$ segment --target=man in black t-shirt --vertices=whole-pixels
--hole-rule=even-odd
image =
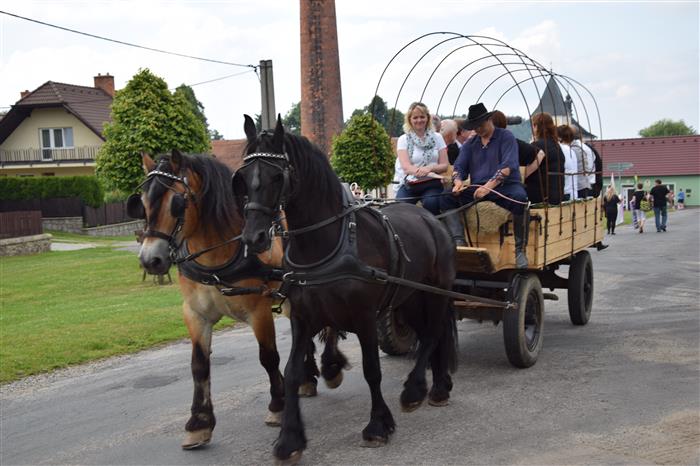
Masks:
[[[659,179],[655,179],[655,186],[650,191],[651,196],[653,197],[653,207],[657,232],[666,232],[667,214],[667,198],[669,191],[666,186],[662,185],[662,181]]]

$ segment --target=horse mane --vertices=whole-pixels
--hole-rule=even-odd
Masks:
[[[203,228],[221,234],[241,226],[243,221],[237,209],[237,204],[234,194],[230,187],[232,172],[230,168],[210,155],[204,154],[182,154],[183,165],[182,169],[189,169],[197,175],[200,181],[200,186],[196,193],[196,202],[200,216],[199,220]],[[172,173],[172,166],[170,162],[170,156],[165,155],[160,161],[167,161],[167,167]]]

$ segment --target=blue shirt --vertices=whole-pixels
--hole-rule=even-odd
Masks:
[[[471,175],[472,184],[484,184],[492,178],[498,169],[510,168],[510,173],[503,183],[520,182],[518,149],[515,136],[509,131],[499,128],[494,128],[494,133],[486,146],[482,146],[481,137],[476,135],[462,145],[459,155],[454,165],[454,171],[459,173],[460,179],[464,180]]]

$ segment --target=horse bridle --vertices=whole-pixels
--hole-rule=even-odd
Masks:
[[[184,224],[184,217],[189,199],[196,205],[196,196],[190,187],[186,176],[179,176],[157,169],[148,172],[145,179],[137,188],[141,188],[148,180],[154,179],[164,187],[169,190],[175,193],[171,202],[171,215],[176,218],[176,222],[169,235],[149,227],[144,231],[144,237],[154,237],[166,240],[170,248],[171,254],[178,250],[182,243],[178,244],[176,237],[180,232]],[[132,218],[137,218],[146,219],[145,208],[141,199],[141,194],[135,193],[130,195],[127,201],[127,211]],[[171,179],[182,184],[185,188],[185,193],[177,191],[161,180],[161,177]]]
[[[249,166],[256,161],[269,165],[282,172],[283,178],[283,183],[279,193],[277,201],[275,203],[276,208],[273,209],[259,203],[255,202],[246,201],[243,207],[244,213],[251,210],[259,211],[276,219],[285,207],[291,185],[291,177],[292,167],[286,153],[280,154],[265,152],[256,152],[248,155],[243,158],[244,163],[234,175],[234,180],[239,172]],[[281,160],[285,163],[282,167],[272,162],[271,160]]]

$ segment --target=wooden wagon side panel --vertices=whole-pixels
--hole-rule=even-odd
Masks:
[[[587,248],[602,240],[603,236],[603,223],[600,205],[596,208],[597,198],[584,201],[542,209],[530,209],[531,220],[529,231],[529,239],[526,251],[529,263],[529,269],[542,269],[547,265],[566,259],[577,252]],[[457,266],[460,271],[479,273],[491,273],[509,269],[515,269],[515,246],[511,220],[509,221],[503,235],[501,232],[489,233],[466,232],[472,247],[461,247],[457,249]]]

